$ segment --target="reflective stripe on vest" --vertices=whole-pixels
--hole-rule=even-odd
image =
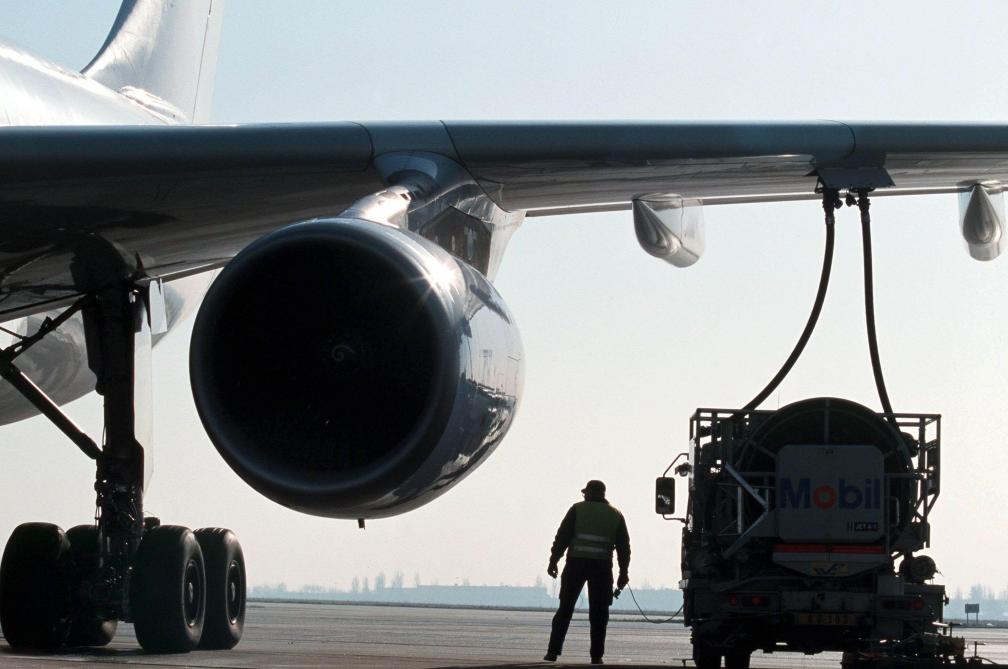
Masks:
[[[606,502],[585,501],[575,504],[575,532],[568,551],[568,557],[575,557],[611,560],[616,536],[620,526],[621,514]]]
[[[604,543],[610,541],[609,537],[597,535],[583,533],[579,533],[575,538],[583,539],[587,541],[598,542],[602,542]]]

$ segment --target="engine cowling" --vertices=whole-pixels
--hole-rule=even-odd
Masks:
[[[230,262],[210,288],[195,321],[190,352],[190,376],[197,409],[213,444],[236,473],[261,494],[283,505],[310,514],[348,519],[392,516],[420,506],[445,492],[488,456],[508,431],[520,398],[523,358],[520,337],[507,307],[483,275],[429,241],[400,229],[361,220],[343,218],[311,221],[286,227],[253,243]]]

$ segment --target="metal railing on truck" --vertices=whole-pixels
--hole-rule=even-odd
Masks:
[[[690,418],[690,459],[693,464],[686,518],[687,527],[693,527],[694,495],[701,494],[694,489],[693,478],[705,473],[715,476],[719,487],[731,493],[720,497],[717,512],[724,516],[732,514],[726,506],[728,499],[734,500],[734,526],[727,525],[715,533],[718,540],[736,539],[722,552],[728,558],[745,544],[760,524],[776,507],[776,471],[766,468],[754,469],[748,466],[756,451],[764,456],[763,461],[775,462],[777,454],[762,447],[753,437],[758,430],[777,411],[700,408]],[[892,520],[901,528],[915,527],[926,534],[921,538],[924,546],[929,546],[928,517],[940,492],[941,414],[910,413],[877,414],[886,425],[895,425],[900,433],[899,452],[907,465],[903,472],[885,472],[887,499],[892,478],[910,481],[910,495],[901,504],[887,505],[887,527],[893,510],[899,516]],[[887,531],[885,549],[889,552],[896,550]],[[756,507],[758,515],[750,521],[753,514],[746,511],[750,507]],[[909,511],[909,518],[901,516]],[[828,415],[824,423],[828,427]]]

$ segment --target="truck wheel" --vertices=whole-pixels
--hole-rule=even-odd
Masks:
[[[721,664],[721,652],[719,648],[700,642],[693,643],[693,658],[697,669],[719,669]]]
[[[725,652],[725,669],[749,669],[750,665],[751,652],[746,649],[733,649]]]
[[[842,669],[856,669],[860,667],[865,667],[868,663],[862,660],[861,654],[855,651],[844,651],[842,655],[841,666]]]

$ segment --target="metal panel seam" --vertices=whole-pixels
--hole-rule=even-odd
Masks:
[[[855,155],[857,151],[857,138],[853,128],[845,122],[833,120],[832,123],[836,123],[846,128],[851,136],[851,148],[848,154],[844,158],[845,161]]]
[[[447,135],[455,153],[457,162],[490,201],[491,201],[502,210],[511,213],[521,210],[510,210],[504,207],[502,203],[494,198],[484,187],[481,181],[475,178],[465,161],[448,126],[443,120],[439,120]]]
[[[362,129],[367,137],[369,144],[369,154],[363,171],[366,171],[370,167],[374,167],[375,153],[375,147],[374,140],[369,129],[363,123],[352,121],[347,122]]]

